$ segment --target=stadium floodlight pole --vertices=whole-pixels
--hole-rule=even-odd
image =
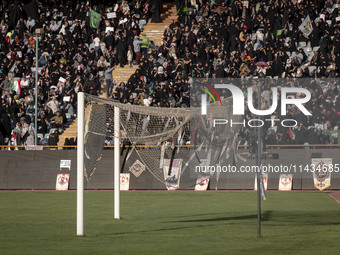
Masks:
[[[258,127],[257,134],[258,139],[257,150],[257,157],[256,163],[258,167],[257,176],[257,235],[260,236],[261,236],[261,187],[262,189],[261,184],[262,172],[260,168],[261,166],[261,158],[262,154],[261,147],[261,129],[262,128]],[[261,109],[261,88],[259,85],[258,92],[258,109]],[[260,115],[258,118],[260,119]]]
[[[36,42],[35,49],[35,59],[36,57],[35,66],[35,126],[34,124],[35,130],[34,135],[35,135],[34,139],[36,147],[37,145],[37,130],[38,132],[37,123],[37,101],[38,93],[37,95],[38,87],[38,29],[36,29],[35,38]]]
[[[84,98],[84,92],[79,92],[77,97],[77,114],[78,120],[77,127],[78,125],[77,146],[77,236],[84,236],[84,168],[83,170],[84,164],[84,105],[85,107]]]
[[[116,219],[120,219],[120,111],[119,107],[115,106],[114,109],[114,218]]]
[[[36,28],[35,31],[35,60],[36,58],[35,65],[35,122],[34,126],[35,130],[35,138],[34,136],[35,145],[37,145],[37,134],[38,130],[37,125],[37,121],[38,115],[37,117],[38,111],[37,112],[38,102],[38,65],[39,67],[38,60],[38,56],[39,49],[38,45],[39,37],[43,32],[42,28]]]

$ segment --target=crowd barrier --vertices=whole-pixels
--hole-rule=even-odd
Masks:
[[[56,150],[77,149],[77,145],[66,145],[60,146],[56,145],[50,146],[43,146],[41,145],[35,146],[13,145],[0,145],[0,147],[2,151],[23,150]],[[304,145],[298,144],[287,144],[283,145],[266,145],[266,148],[271,149],[276,149],[285,148],[283,149],[292,148],[302,148],[306,149],[313,148],[326,148],[330,149],[332,148],[336,149],[340,147],[340,144],[302,144]],[[153,145],[137,145],[137,147],[151,148],[155,148],[157,146]],[[182,145],[179,147],[184,148],[191,148],[195,146],[191,145]],[[237,147],[245,149],[249,148],[249,145],[240,145]],[[112,149],[115,147],[112,145],[110,146],[104,146],[105,149]],[[168,145],[167,147],[172,147],[172,145]],[[125,146],[128,147],[130,146]]]

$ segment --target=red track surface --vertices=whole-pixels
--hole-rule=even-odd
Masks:
[[[329,194],[333,199],[339,203],[340,203],[340,191],[337,191]]]

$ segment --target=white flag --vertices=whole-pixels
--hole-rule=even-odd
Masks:
[[[309,15],[308,15],[301,25],[300,24],[299,28],[301,31],[302,32],[307,36],[308,36],[312,33],[313,29],[313,28]]]

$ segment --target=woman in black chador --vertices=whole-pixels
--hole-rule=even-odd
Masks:
[[[160,15],[162,11],[162,7],[163,1],[161,0],[152,0],[151,10],[152,14],[152,15],[151,19],[152,18],[151,22],[154,23],[160,23],[161,21]]]

